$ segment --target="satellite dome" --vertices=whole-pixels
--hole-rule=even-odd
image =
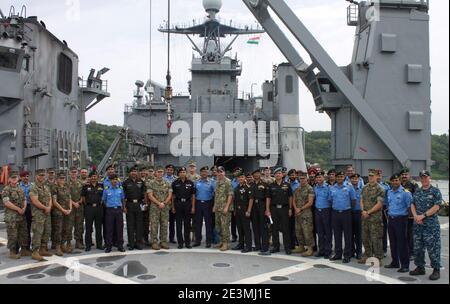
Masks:
[[[219,12],[222,6],[222,0],[203,0],[203,5],[204,9],[208,12],[209,11]]]

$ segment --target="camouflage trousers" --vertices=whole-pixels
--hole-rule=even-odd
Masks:
[[[310,210],[308,211],[304,211],[310,213],[310,215],[306,214],[299,214],[301,215],[295,217],[295,234],[297,238],[300,247],[306,247],[304,246],[312,247],[314,246],[313,225],[313,219],[311,211]]]
[[[159,207],[154,204],[151,204],[150,208],[150,212],[151,242],[156,244],[158,241],[158,230],[159,232],[159,241],[162,243],[167,243],[168,233],[168,226],[170,206],[166,206],[162,211]]]
[[[425,250],[427,250],[431,263],[431,267],[434,269],[441,269],[441,246],[440,225],[437,219],[426,219],[424,225],[418,225],[414,222],[413,231],[414,243],[415,265],[419,267],[425,267]]]
[[[28,244],[28,239],[27,224],[23,216],[22,218],[18,219],[17,218],[11,219],[5,218],[6,227],[7,233],[7,241],[8,239],[7,245],[8,249],[16,251],[18,249],[16,244],[19,244],[21,248],[27,248]]]
[[[52,241],[52,244],[61,245],[65,242],[72,242],[72,234],[74,222],[74,215],[72,212],[68,217],[58,210],[54,210],[52,213],[52,234],[54,238]]]
[[[226,244],[230,243],[230,232],[231,216],[231,212],[228,212],[226,215],[222,212],[216,211],[215,214],[215,228],[217,231],[220,237],[221,243]]]
[[[33,251],[40,249],[40,247],[47,247],[48,243],[51,233],[51,214],[46,215],[43,211],[37,210],[33,210],[32,229],[33,236],[32,237],[32,247]]]
[[[384,259],[383,242],[383,227],[384,227],[381,216],[379,220],[362,220],[362,237],[364,249],[365,250],[364,255],[365,258],[369,258],[374,257],[380,260]]]
[[[77,208],[73,208],[72,211],[74,219],[74,239],[81,242],[83,241],[84,227],[84,205],[80,205],[80,208],[76,209]]]

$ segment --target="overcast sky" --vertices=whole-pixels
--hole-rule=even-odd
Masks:
[[[80,56],[80,76],[87,76],[91,67],[98,69],[106,66],[112,70],[103,77],[109,81],[109,90],[112,96],[88,112],[87,119],[110,125],[123,125],[123,113],[124,105],[132,102],[134,85],[137,79],[145,81],[150,77],[149,67],[150,27],[150,0],[0,0],[0,8],[7,14],[10,4],[16,5],[17,9],[23,4],[27,5],[28,16],[36,15],[46,23],[48,29],[61,39],[66,40],[71,48]],[[348,27],[346,23],[346,9],[348,2],[341,0],[285,0],[329,53],[338,65],[350,64],[353,47],[354,27]],[[448,133],[449,127],[449,20],[448,15],[449,1],[431,0],[432,102],[432,130],[434,134]],[[247,36],[237,40],[232,51],[233,57],[236,52],[243,65],[243,74],[239,81],[241,91],[250,92],[252,83],[260,84],[271,77],[272,64],[278,64],[286,60],[267,35],[263,35],[259,46],[246,44]],[[166,46],[165,35],[156,31],[167,17],[167,0],[152,0],[152,78],[159,83],[165,84],[166,62]],[[185,36],[179,36],[172,39],[172,67],[173,87],[176,92],[188,92],[189,71],[192,55],[190,43]],[[307,131],[318,130],[330,130],[331,124],[327,114],[316,113],[311,94],[301,84],[300,109],[301,123]],[[172,0],[172,23],[188,23],[195,19],[199,20],[205,17],[201,0]],[[255,19],[240,0],[223,0],[224,4],[219,16],[223,19],[239,24],[255,24]],[[261,92],[259,84],[257,93]]]

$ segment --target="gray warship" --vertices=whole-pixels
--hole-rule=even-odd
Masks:
[[[387,177],[405,167],[409,167],[414,174],[432,166],[431,153],[430,70],[428,1],[408,1],[388,0],[351,2],[347,9],[347,24],[355,28],[355,44],[351,63],[340,68],[317,41],[284,1],[243,1],[289,61],[274,67],[273,78],[262,84],[263,96],[255,98],[237,96],[238,79],[242,69],[239,60],[226,56],[238,35],[263,33],[261,29],[236,28],[222,24],[215,18],[222,5],[221,1],[207,1],[203,2],[208,16],[204,23],[187,26],[166,25],[160,27],[160,32],[188,36],[195,52],[192,62],[188,96],[167,96],[165,87],[149,80],[146,85],[141,81],[136,82],[135,101],[125,107],[124,128],[102,163],[101,168],[113,160],[112,155],[121,139],[125,139],[129,144],[129,164],[135,161],[149,161],[155,164],[172,164],[183,167],[192,159],[202,166],[223,165],[229,169],[239,166],[245,170],[274,165],[305,170],[303,133],[299,118],[298,79],[302,80],[313,96],[317,111],[327,114],[331,118],[332,134],[331,156],[334,166],[340,169],[351,163],[358,172],[366,173],[370,168],[381,168]],[[229,122],[235,123],[236,133],[248,131],[244,140],[225,141],[223,136],[195,133],[184,135],[191,148],[186,154],[171,153],[171,145],[178,133],[169,127],[178,121],[186,122],[184,127],[191,130],[196,128],[194,117],[201,115],[202,121],[216,121],[223,127]],[[263,146],[275,141],[277,146],[271,150],[272,160],[259,154],[259,149],[251,157],[248,150],[244,153],[235,153],[242,150],[265,125],[267,130]],[[310,56],[310,63],[306,62],[271,16],[269,7],[281,20]],[[209,155],[199,152],[206,137],[220,148]],[[275,135],[269,131],[270,121],[278,122]],[[190,37],[196,35],[204,39],[200,46]],[[224,39],[227,35],[235,37],[226,44]],[[254,122],[252,129],[246,122]],[[415,47],[419,42],[423,47]],[[237,148],[228,150],[229,146]]]
[[[67,42],[56,37],[46,28],[46,24],[34,16],[27,17],[26,6],[19,11],[12,7],[6,16],[0,9],[0,166],[9,166],[17,170],[28,170],[32,172],[36,169],[53,167],[59,170],[67,170],[72,166],[83,167],[90,163],[87,143],[85,113],[109,96],[107,81],[100,79],[109,69],[104,68],[98,72],[92,69],[87,79],[80,78],[78,72],[79,57],[69,46]]]
[[[207,16],[204,23],[189,26],[165,25],[160,27],[160,32],[187,36],[193,46],[194,53],[191,66],[192,80],[188,83],[189,95],[185,96],[175,94],[168,99],[166,87],[151,80],[144,85],[143,81],[136,81],[135,100],[130,104],[125,106],[124,117],[124,128],[112,145],[99,167],[99,171],[104,171],[107,164],[116,161],[120,163],[121,172],[126,172],[126,168],[137,162],[149,162],[155,165],[172,164],[176,166],[187,166],[190,161],[195,161],[199,167],[218,165],[225,166],[229,171],[238,166],[248,171],[261,167],[281,165],[285,167],[306,170],[304,150],[303,130],[300,125],[299,112],[299,82],[295,71],[290,64],[284,63],[273,67],[273,79],[262,84],[263,97],[238,96],[238,83],[242,70],[242,65],[238,58],[230,55],[234,42],[240,35],[257,35],[265,32],[258,26],[233,27],[219,22],[217,16],[222,6],[222,1],[205,1],[203,3]],[[128,159],[120,161],[113,157],[122,142],[128,143]],[[174,153],[173,145],[178,136],[189,147],[182,153]],[[217,127],[222,132],[208,133],[210,127]],[[196,35],[203,39],[200,44],[194,41]],[[179,134],[177,128],[191,132]],[[205,145],[212,149],[205,153]]]

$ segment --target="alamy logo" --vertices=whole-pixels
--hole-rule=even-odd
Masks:
[[[179,120],[173,123],[170,130],[170,134],[176,134],[171,141],[170,146],[170,151],[172,155],[178,157],[183,156],[187,157],[216,156],[260,156],[264,158],[268,157],[268,162],[274,166],[277,164],[279,155],[279,144],[278,140],[279,128],[277,121],[271,121],[269,125],[264,121],[249,121],[245,122],[241,121],[228,121],[222,122],[210,120],[202,123],[202,113],[194,113],[191,125],[188,121]]]

